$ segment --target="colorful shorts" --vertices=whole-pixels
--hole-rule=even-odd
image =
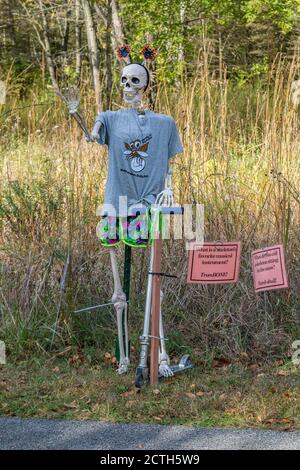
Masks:
[[[97,230],[97,235],[102,246],[113,246],[118,244],[121,242],[133,247],[146,247],[150,237],[150,218],[148,210],[146,214],[134,215],[125,217],[103,216],[98,225]]]

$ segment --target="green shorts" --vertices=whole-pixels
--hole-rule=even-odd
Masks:
[[[97,235],[102,246],[108,246],[108,247],[116,245],[122,242],[133,247],[146,247],[149,241],[151,232],[151,223],[149,210],[144,214],[134,215],[125,217],[103,216],[97,228]]]

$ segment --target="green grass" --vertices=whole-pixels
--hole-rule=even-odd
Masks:
[[[114,366],[104,360],[98,365],[88,363],[83,356],[69,352],[69,357],[36,357],[29,360],[9,362],[0,368],[0,415],[10,416],[71,419],[83,420],[88,419],[127,423],[131,422],[142,423],[178,424],[191,426],[244,427],[256,427],[281,430],[289,430],[300,429],[299,368],[289,363],[284,364],[280,362],[266,368],[262,368],[256,365],[230,364],[208,368],[197,366],[191,371],[161,382],[156,389],[146,385],[139,394],[134,386],[134,367],[128,375],[118,376],[114,370]]]

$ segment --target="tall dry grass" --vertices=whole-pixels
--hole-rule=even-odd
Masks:
[[[209,71],[209,50],[204,49],[199,57],[194,79],[183,78],[177,93],[170,93],[165,85],[158,86],[156,111],[173,115],[179,128],[185,152],[176,157],[174,183],[176,199],[178,203],[199,202],[205,205],[205,240],[241,240],[243,248],[240,282],[236,285],[218,286],[186,285],[187,254],[182,241],[165,242],[164,269],[179,276],[177,280],[164,280],[166,327],[170,350],[177,354],[187,350],[203,361],[220,356],[236,360],[265,360],[288,355],[292,341],[300,335],[299,309],[300,255],[299,224],[300,205],[299,148],[299,113],[291,106],[290,95],[291,84],[300,65],[295,61],[289,64],[279,55],[267,75],[242,86],[233,83],[228,79],[222,65],[217,77]],[[17,99],[10,102],[11,111],[1,117],[1,190],[0,213],[1,238],[0,337],[6,341],[9,350],[19,353],[40,349],[47,353],[72,343],[93,351],[113,347],[112,338],[115,333],[114,313],[110,308],[80,316],[72,314],[74,308],[108,301],[113,289],[108,252],[99,246],[95,234],[97,205],[102,202],[107,170],[107,150],[94,144],[87,144],[76,126],[57,101],[41,106],[33,105],[39,98],[32,90],[31,103],[26,109]],[[283,242],[286,250],[290,284],[288,291],[254,294],[249,257],[252,248]],[[137,340],[141,330],[148,257],[148,250],[137,250],[133,255],[130,323],[133,345]],[[85,92],[82,108],[91,126],[93,121],[93,98]],[[124,251],[119,247],[118,254],[121,266]],[[116,101],[114,110],[121,105]]]

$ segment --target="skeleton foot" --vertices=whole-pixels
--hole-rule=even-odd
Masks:
[[[130,364],[130,362],[129,358],[124,358],[121,363],[121,360],[120,362],[117,369],[117,373],[120,375],[128,372]]]
[[[169,365],[165,363],[161,363],[159,366],[159,375],[163,377],[172,377],[174,374]]]
[[[159,363],[159,375],[163,377],[170,377],[174,375],[173,371],[172,370],[169,365],[170,364],[170,360],[169,357],[166,352],[162,352],[161,354],[160,352]]]

